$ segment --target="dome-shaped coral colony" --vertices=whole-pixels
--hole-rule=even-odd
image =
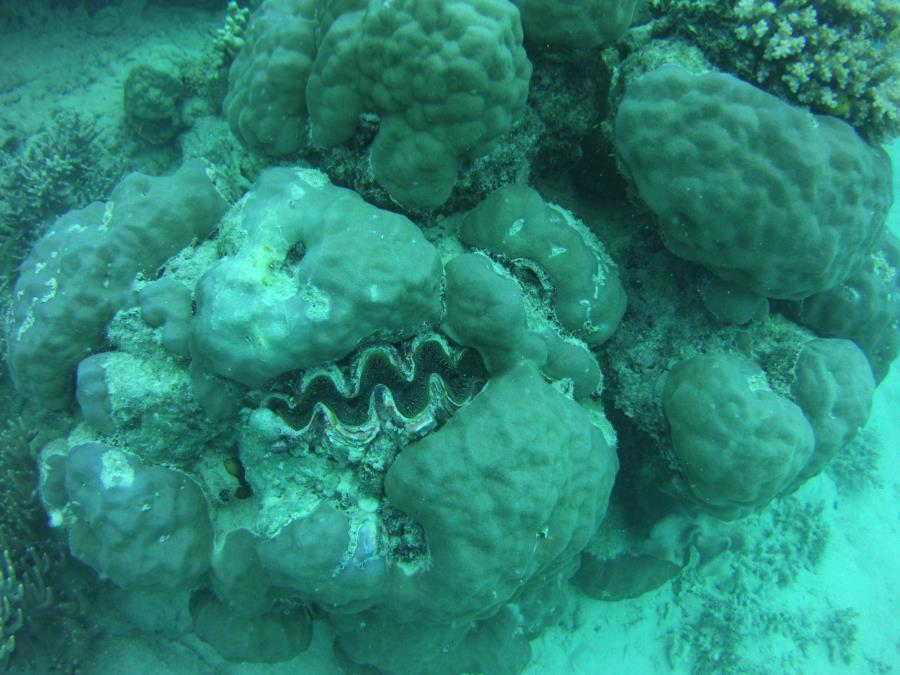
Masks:
[[[41,448],[41,499],[68,536],[71,553],[127,592],[166,592],[188,605],[195,632],[229,661],[286,661],[308,646],[313,618],[330,624],[338,657],[388,673],[519,673],[529,661],[529,641],[560,617],[571,577],[588,593],[608,598],[639,594],[679,573],[680,567],[617,545],[600,523],[620,492],[639,493],[656,520],[673,513],[733,520],[760,509],[822,470],[866,421],[874,389],[900,348],[896,240],[883,231],[892,196],[890,163],[876,142],[896,133],[896,110],[837,75],[823,84],[797,66],[823,32],[808,6],[784,17],[773,3],[650,2],[635,14],[635,2],[495,0],[264,0],[253,14],[231,68],[224,113],[236,138],[271,165],[233,204],[223,198],[217,166],[192,158],[169,178],[129,174],[106,201],[63,214],[31,248],[16,282],[7,356],[17,390],[34,406],[72,416],[68,430]],[[595,65],[605,94],[573,147],[598,146],[617,160],[621,183],[640,215],[575,197],[565,209],[539,193],[556,189],[540,165],[551,156],[548,73],[566,59]],[[616,587],[622,562],[663,571],[643,586]],[[503,150],[523,140],[537,190],[527,187]],[[584,154],[571,158],[581,184],[609,181]],[[363,163],[356,174],[322,172],[348,147]],[[762,22],[792,26],[797,40],[778,49]],[[777,63],[786,75],[752,78],[751,58]],[[870,11],[870,39],[878,39],[897,19]],[[704,7],[707,28],[691,31],[687,3]],[[729,31],[738,36],[731,61],[722,44]],[[623,230],[627,217],[657,226]],[[834,23],[833,40],[851,39]]]

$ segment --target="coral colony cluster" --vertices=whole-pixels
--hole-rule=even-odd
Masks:
[[[634,597],[680,575],[691,545],[709,553],[717,532],[795,490],[846,449],[868,416],[874,390],[900,349],[900,245],[883,227],[892,199],[891,166],[879,143],[897,134],[897,9],[887,2],[612,2],[608,0],[264,0],[250,16],[231,6],[221,59],[233,53],[223,111],[233,135],[266,165],[241,197],[225,168],[195,156],[166,178],[131,173],[102,201],[66,212],[44,231],[20,266],[8,328],[7,359],[17,391],[32,405],[71,421],[40,448],[40,496],[53,524],[65,530],[71,554],[124,591],[184,603],[196,634],[228,661],[287,661],[310,645],[313,622],[330,626],[338,660],[396,674],[519,673],[530,660],[529,642],[564,614],[571,581],[596,598]],[[594,118],[580,130],[577,176],[548,177],[540,163],[567,85],[546,76],[579,70],[594,69]],[[154,65],[128,76],[125,116],[155,144],[178,134],[173,110],[182,94]],[[616,162],[587,161],[588,145]]]

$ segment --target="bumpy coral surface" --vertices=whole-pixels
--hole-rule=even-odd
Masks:
[[[262,154],[281,155],[297,152],[306,142],[306,112],[305,83],[310,73],[315,52],[315,24],[313,18],[316,2],[312,0],[268,0],[254,13],[243,39],[244,43],[231,67],[229,93],[224,102],[225,112],[233,131],[245,145]]]
[[[489,151],[523,112],[531,69],[522,46],[522,32],[516,8],[505,0],[478,0],[471,2],[432,0],[403,0],[387,3],[370,3],[365,12],[349,13],[331,25],[320,47],[308,86],[313,140],[328,146],[348,139],[363,112],[374,111],[381,115],[381,125],[372,148],[372,163],[376,178],[400,204],[417,207],[435,207],[447,200],[454,185],[460,161],[477,157]]]
[[[582,222],[546,204],[535,190],[500,192],[508,213],[527,215],[521,238],[488,246],[488,252],[466,252],[480,221],[484,236],[513,227],[491,206],[442,246],[456,248],[444,268],[439,251],[411,220],[368,204],[315,170],[270,168],[224,218],[216,238],[183,249],[155,280],[135,279],[132,303],[118,290],[119,312],[94,318],[105,349],[78,362],[75,391],[83,423],[43,454],[43,500],[69,532],[73,554],[125,589],[179,589],[200,585],[190,604],[196,631],[229,659],[284,660],[302,648],[303,603],[314,603],[333,619],[345,649],[359,662],[385,665],[377,650],[356,645],[363,635],[337,619],[348,612],[366,612],[367,620],[396,634],[424,621],[435,636],[459,646],[447,673],[476,658],[465,647],[492,633],[492,616],[513,601],[527,609],[529,625],[546,621],[538,598],[563,584],[604,513],[617,467],[610,428],[595,401],[603,379],[589,346],[616,328],[625,302],[613,262]],[[227,637],[240,626],[232,614],[243,616],[265,645],[254,654],[247,640]],[[548,271],[545,277],[517,277],[515,259],[524,254]],[[35,315],[32,324],[43,331],[54,326],[54,316]],[[505,345],[493,334],[508,324],[512,337]],[[473,297],[493,298],[480,310]]]
[[[73,521],[70,531],[70,547],[74,555],[125,588],[170,589],[195,582],[209,568],[213,534],[204,496],[197,484],[186,474],[160,466],[147,466],[130,452],[96,443],[77,445],[66,454],[64,478],[51,475],[46,478],[52,482],[64,480],[67,500],[72,506]]]
[[[667,377],[663,399],[664,413],[669,424],[674,454],[685,476],[689,492],[708,505],[728,511],[761,505],[788,487],[813,454],[814,432],[797,405],[773,392],[768,385],[763,371],[750,362],[733,355],[711,355],[695,358],[678,364]]]
[[[527,41],[539,44],[559,45],[579,49],[586,49],[614,41],[623,34],[631,22],[637,2],[633,0],[622,1],[616,0],[513,0],[520,10]]]
[[[133,280],[140,273],[149,274],[195,237],[207,235],[223,213],[225,204],[209,180],[203,162],[195,161],[185,164],[174,176],[160,179],[133,173],[116,187],[109,202],[99,203],[63,215],[38,242],[23,264],[15,290],[14,327],[9,339],[8,356],[12,375],[21,391],[47,407],[63,408],[72,400],[74,372],[79,360],[101,345],[104,328],[118,308],[124,305]]]
[[[720,275],[767,297],[801,299],[841,283],[861,265],[881,235],[892,198],[890,165],[885,153],[866,144],[849,126],[831,117],[813,116],[731,76],[718,73],[694,74],[679,66],[665,65],[634,80],[628,87],[615,120],[615,143],[623,164],[647,205],[659,216],[660,229],[667,247],[676,255],[700,263]]]
[[[376,333],[403,334],[439,316],[440,264],[438,254],[411,222],[401,216],[372,208],[354,193],[331,186],[320,173],[275,168],[264,175],[256,189],[245,198],[239,222],[228,233],[231,238],[231,254],[208,270],[197,287],[197,313],[193,329],[193,354],[213,372],[249,385],[258,385],[282,373],[345,356],[362,340]],[[360,265],[345,252],[359,246],[367,252],[366,265]]]
[[[386,476],[385,491],[391,501],[422,524],[429,538],[431,568],[410,584],[422,586],[417,596],[424,612],[405,615],[460,620],[487,615],[500,604],[514,597],[527,580],[550,571],[584,547],[604,509],[618,463],[598,428],[592,426],[583,410],[548,386],[533,368],[521,366],[490,382],[487,389],[440,431],[411,446],[399,456]],[[467,503],[466,496],[478,493],[478,499]]]
[[[801,473],[804,478],[822,470],[838,451],[847,446],[868,419],[875,387],[875,383],[863,353],[857,345],[849,340],[819,338],[803,346],[794,369],[796,379],[791,388],[792,394],[811,424],[815,435],[815,453]]]
[[[546,204],[537,192],[522,186],[510,186],[496,191],[469,214],[461,225],[460,236],[465,243],[502,255],[511,260],[530,260],[538,272],[546,275],[556,290],[554,304],[560,324],[590,344],[601,344],[615,330],[625,310],[626,299],[614,267],[594,238],[571,214],[558,207]]]
[[[852,340],[863,350],[878,382],[883,379],[900,351],[900,258],[900,241],[892,234],[888,234],[885,243],[868,257],[858,271],[840,285],[806,299],[790,311],[800,322],[826,337],[844,338]]]
[[[150,144],[165,145],[175,137],[181,125],[180,106],[184,97],[184,85],[178,64],[162,56],[155,61],[153,66],[142,64],[135,67],[130,71],[123,86],[123,102],[126,115],[133,132]]]
[[[572,585],[607,601],[639,596],[679,577],[699,578],[730,553],[753,548],[743,525],[849,454],[872,406],[873,392],[899,350],[898,243],[882,231],[892,196],[890,164],[876,145],[875,102],[850,124],[812,111],[788,101],[710,65],[695,45],[672,36],[689,9],[684,3],[457,0],[262,0],[243,31],[244,10],[230,4],[231,22],[210,47],[214,76],[186,62],[182,90],[150,78],[145,64],[136,64],[125,113],[163,124],[178,140],[134,162],[200,154],[166,178],[129,174],[104,202],[72,209],[42,232],[21,264],[5,327],[6,361],[33,428],[39,498],[73,556],[104,582],[104,608],[119,606],[177,643],[182,635],[216,672],[303,660],[303,650],[346,670],[397,675],[521,674],[531,659],[530,643],[548,629],[572,624]],[[754,19],[728,39],[763,50],[761,64],[778,65],[811,46],[789,32],[836,15],[882,16],[872,3],[837,0],[812,17],[805,2],[742,2],[694,3],[697,14]],[[20,630],[18,589],[0,560],[0,661],[9,656]],[[876,51],[891,52],[884,26],[860,25]],[[223,39],[237,52],[224,91]],[[716,657],[702,652],[696,670]],[[814,533],[813,516],[797,521]]]
[[[312,0],[268,0],[255,12],[246,35],[246,43],[231,68],[229,92],[224,105],[232,128],[245,145],[262,154],[289,155],[305,146],[308,111],[312,141],[327,148],[349,140],[364,113],[377,115],[381,123],[370,152],[374,177],[395,200],[408,207],[431,208],[444,204],[452,192],[461,163],[485,155],[523,114],[531,68],[522,45],[522,30],[516,7],[506,0],[478,0],[474,2],[316,2]]]

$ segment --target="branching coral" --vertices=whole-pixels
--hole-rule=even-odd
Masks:
[[[106,170],[103,160],[109,158],[98,143],[99,133],[94,120],[73,112],[64,112],[55,116],[52,126],[28,139],[19,152],[4,157],[4,168],[0,176],[4,197],[4,211],[24,223],[33,223],[52,213],[83,205],[102,196],[112,185],[115,178],[114,171]],[[98,147],[102,151],[98,158]]]
[[[217,65],[224,66],[229,64],[244,45],[244,35],[250,15],[250,8],[242,7],[234,0],[230,0],[227,5],[224,25],[216,31],[213,49],[217,56]]]
[[[4,486],[0,502],[0,668],[29,661],[35,672],[58,668],[70,672],[78,659],[78,653],[88,642],[68,639],[65,635],[73,630],[83,633],[85,629],[77,627],[84,617],[77,616],[77,609],[71,602],[71,583],[62,581],[66,558],[61,548],[50,539],[44,512],[39,505],[35,487],[37,482],[37,469],[27,445],[33,435],[26,423],[13,409],[5,391],[0,391],[2,413],[11,417],[0,431],[0,478]],[[60,636],[59,641],[49,636]]]
[[[23,611],[21,606],[24,593],[24,588],[17,578],[8,551],[4,551],[2,565],[0,565],[0,666],[6,667],[15,648],[16,640],[16,634],[23,624]]]
[[[104,196],[118,176],[119,166],[99,140],[99,133],[95,121],[73,112],[63,112],[56,116],[52,125],[28,139],[17,151],[0,151],[0,252],[3,275],[9,274],[10,260],[20,256],[25,242],[33,236],[32,228],[46,218],[72,208],[83,206]]]
[[[650,5],[655,14],[663,19],[660,25],[662,32],[673,32],[698,45],[718,67],[728,70],[791,102],[802,104],[817,112],[834,115],[850,123],[864,136],[873,141],[885,141],[900,134],[900,4],[894,0],[829,0],[814,2],[807,0],[741,0],[724,2],[717,0],[651,0]]]

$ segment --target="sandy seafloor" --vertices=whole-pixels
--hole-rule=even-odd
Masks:
[[[770,514],[741,521],[750,547],[739,555],[727,554],[698,581],[689,577],[634,600],[605,603],[577,596],[571,616],[533,642],[534,657],[527,674],[547,673],[690,673],[700,645],[706,645],[707,662],[695,672],[772,673],[900,673],[900,464],[896,453],[900,444],[900,368],[896,366],[878,389],[871,418],[863,436],[864,446],[877,449],[877,464],[867,478],[849,487],[829,472],[812,480],[784,503],[773,506],[781,521]],[[147,9],[140,23],[126,18],[97,30],[86,17],[74,16],[0,39],[0,145],[14,128],[34,133],[61,109],[96,115],[101,132],[111,138],[122,123],[122,83],[129,68],[162,43],[180,50],[197,49],[222,22],[222,14]],[[94,619],[107,630],[83,669],[85,675],[144,674],[326,674],[340,672],[331,660],[328,631],[318,624],[312,648],[290,663],[271,666],[225,664],[207,647],[188,634],[180,642],[167,633],[141,634],[114,610],[96,607]],[[784,516],[819,512],[815,523],[828,541],[817,561],[784,559],[778,576],[761,567],[773,552],[766,549],[772,528],[787,528]],[[716,584],[739,574],[744,581],[734,590],[716,591]],[[900,184],[900,144],[894,144],[895,185]],[[900,208],[891,215],[891,227],[900,235]],[[710,644],[721,647],[721,656],[708,653]],[[153,616],[141,618],[152,626]],[[788,578],[781,586],[775,577]]]

